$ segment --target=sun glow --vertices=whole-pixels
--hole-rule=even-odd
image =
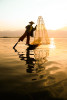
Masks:
[[[55,48],[56,47],[54,42],[54,38],[50,38],[50,43],[49,48]]]
[[[25,28],[25,27],[28,23],[28,22],[32,20],[33,21],[34,21],[36,25],[38,16],[42,16],[44,20],[46,28],[49,29],[55,30],[63,27],[67,25],[67,16],[66,11],[67,13],[66,9],[67,11],[67,0],[49,0],[51,1],[47,0],[33,0],[35,1],[30,0],[26,1],[28,0],[5,0],[7,1],[3,0],[0,0],[0,30],[4,30],[15,29],[20,29]]]

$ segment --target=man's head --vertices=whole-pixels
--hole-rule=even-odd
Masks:
[[[31,23],[29,24],[33,25],[35,23],[32,21],[28,23]]]

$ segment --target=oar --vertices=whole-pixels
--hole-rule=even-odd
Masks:
[[[19,41],[12,47],[15,48]]]

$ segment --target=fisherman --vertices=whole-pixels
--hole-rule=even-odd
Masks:
[[[26,29],[25,33],[19,38],[18,42],[22,41],[26,38],[24,37],[27,37],[26,44],[29,45],[30,45],[30,36],[34,37],[32,36],[34,36],[33,33],[36,29],[37,24],[34,29],[32,25],[35,23],[32,21],[28,23],[30,24],[25,27]]]
[[[26,45],[30,45],[30,36],[34,37],[32,36],[34,36],[33,33],[36,29],[37,24],[34,29],[32,25],[35,23],[32,21],[28,23],[30,24],[25,27],[26,29],[25,33],[20,37],[18,41],[13,47],[14,49],[18,43],[18,42],[23,41],[27,36]]]

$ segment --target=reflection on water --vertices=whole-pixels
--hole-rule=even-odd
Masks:
[[[26,71],[29,73],[36,73],[41,71],[45,69],[44,64],[46,65],[47,62],[48,64],[48,59],[47,58],[49,55],[49,48],[53,49],[54,47],[55,49],[54,38],[51,38],[50,40],[50,44],[48,45],[39,45],[41,46],[35,45],[36,46],[31,45],[29,48],[28,46],[25,53],[25,51],[20,53],[19,51],[14,48],[15,52],[17,52],[19,56],[20,60],[24,60],[26,62],[27,66],[28,66]],[[53,63],[53,62],[52,61],[52,63]]]
[[[50,43],[49,48],[55,48],[56,46],[55,45],[54,38],[50,38]]]
[[[14,38],[10,39],[11,38],[6,39],[2,38],[4,39],[0,39],[0,57],[3,59],[0,59],[0,89],[0,93],[6,91],[4,92],[8,94],[10,92],[22,93],[23,95],[24,91],[31,94],[31,92],[36,94],[37,96],[36,92],[38,92],[38,93],[43,90],[47,89],[47,92],[48,90],[50,94],[49,95],[48,93],[46,99],[51,93],[53,97],[66,97],[67,91],[67,72],[67,51],[66,53],[67,45],[67,39],[50,39],[51,41],[49,45],[32,46],[32,48],[25,45],[25,42],[21,43],[18,44],[16,49],[15,47],[13,51],[12,47],[14,46],[14,43],[16,43],[17,39]],[[44,96],[44,93],[46,96],[46,92],[42,92]],[[39,100],[41,99],[36,98]],[[39,98],[39,93],[38,96]]]
[[[37,45],[29,47],[26,49],[26,52],[18,52],[18,50],[14,49],[16,53],[17,51],[18,57],[19,55],[20,60],[25,61],[27,66],[26,71],[28,73],[33,73],[34,75],[33,77],[33,74],[31,78],[30,75],[27,81],[36,80],[46,80],[44,84],[46,86],[48,86],[56,83],[62,80],[62,78],[59,78],[60,76],[55,77],[55,73],[56,74],[61,71],[62,73],[63,68],[61,64],[60,63],[60,62],[53,61],[49,60],[51,61],[48,60],[50,53],[49,55],[50,50],[54,49],[55,47],[54,39],[52,38],[50,43],[52,43],[48,45],[44,45],[36,46]]]
[[[43,70],[43,66],[42,65],[48,61],[47,58],[48,54],[49,56],[49,51],[44,49],[43,47],[42,49],[40,48],[31,50],[28,48],[27,47],[26,54],[24,53],[26,52],[19,53],[21,52],[18,52],[14,47],[15,53],[16,51],[18,55],[20,59],[20,60],[24,60],[26,62],[27,66],[28,66],[26,71],[29,73],[35,73],[33,72],[37,73],[40,69],[40,71]]]
[[[34,56],[36,60],[35,66],[36,70],[37,73],[42,71],[45,70],[45,66],[42,65],[46,63],[47,62],[48,62],[47,58],[49,55],[49,50],[47,49],[46,51],[44,48],[40,49],[42,48],[37,48],[39,49],[34,50]]]

